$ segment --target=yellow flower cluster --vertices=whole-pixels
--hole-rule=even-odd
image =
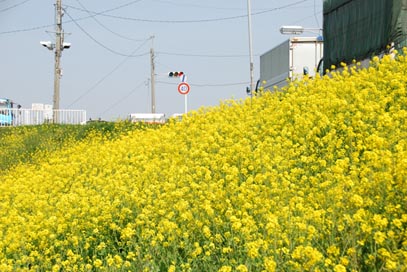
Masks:
[[[159,129],[137,130],[111,140],[95,135],[60,150],[48,152],[38,164],[21,164],[0,176],[0,271],[309,271],[407,271],[407,59],[399,54],[395,60],[388,57],[373,60],[371,68],[364,69],[344,67],[344,72],[291,83],[283,92],[265,92],[252,99],[222,102],[218,107],[203,108],[184,117],[182,122],[171,122]]]

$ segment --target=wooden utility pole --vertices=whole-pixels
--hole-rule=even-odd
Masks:
[[[154,57],[154,53],[153,42],[154,36],[151,37],[152,41],[152,45],[150,51],[151,69],[151,113],[155,113],[156,112],[155,97],[155,68]]]

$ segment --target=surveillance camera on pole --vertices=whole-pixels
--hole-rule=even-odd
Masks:
[[[69,49],[71,47],[71,43],[65,42],[63,42],[63,48],[61,49]]]
[[[40,44],[50,50],[53,50],[55,48],[55,44],[54,44],[50,41],[40,41]]]

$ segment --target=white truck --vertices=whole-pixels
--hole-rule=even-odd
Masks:
[[[304,74],[308,74],[310,77],[314,77],[323,56],[323,41],[321,37],[292,37],[275,47],[260,56],[260,82],[267,82],[262,86],[266,89],[273,90],[274,86],[280,88],[286,85],[290,81],[302,78]]]

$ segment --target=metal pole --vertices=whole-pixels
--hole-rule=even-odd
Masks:
[[[155,70],[154,57],[153,40],[154,36],[151,37],[152,41],[152,46],[150,50],[151,69],[151,112],[154,113],[155,113],[156,109],[155,100]]]
[[[248,18],[248,26],[249,40],[249,44],[250,62],[250,88],[252,94],[254,90],[254,71],[253,56],[252,43],[251,18],[251,0],[247,0]]]
[[[54,119],[54,123],[58,122],[58,118],[57,114],[59,109],[60,97],[60,80],[61,74],[60,61],[62,49],[63,40],[62,19],[62,5],[61,0],[57,0],[56,5],[56,35],[55,54],[55,58],[54,81],[54,95],[53,99]]]
[[[184,100],[185,98],[184,102],[185,110],[184,108],[186,114],[187,112],[187,98],[188,94],[183,95],[185,96]]]

